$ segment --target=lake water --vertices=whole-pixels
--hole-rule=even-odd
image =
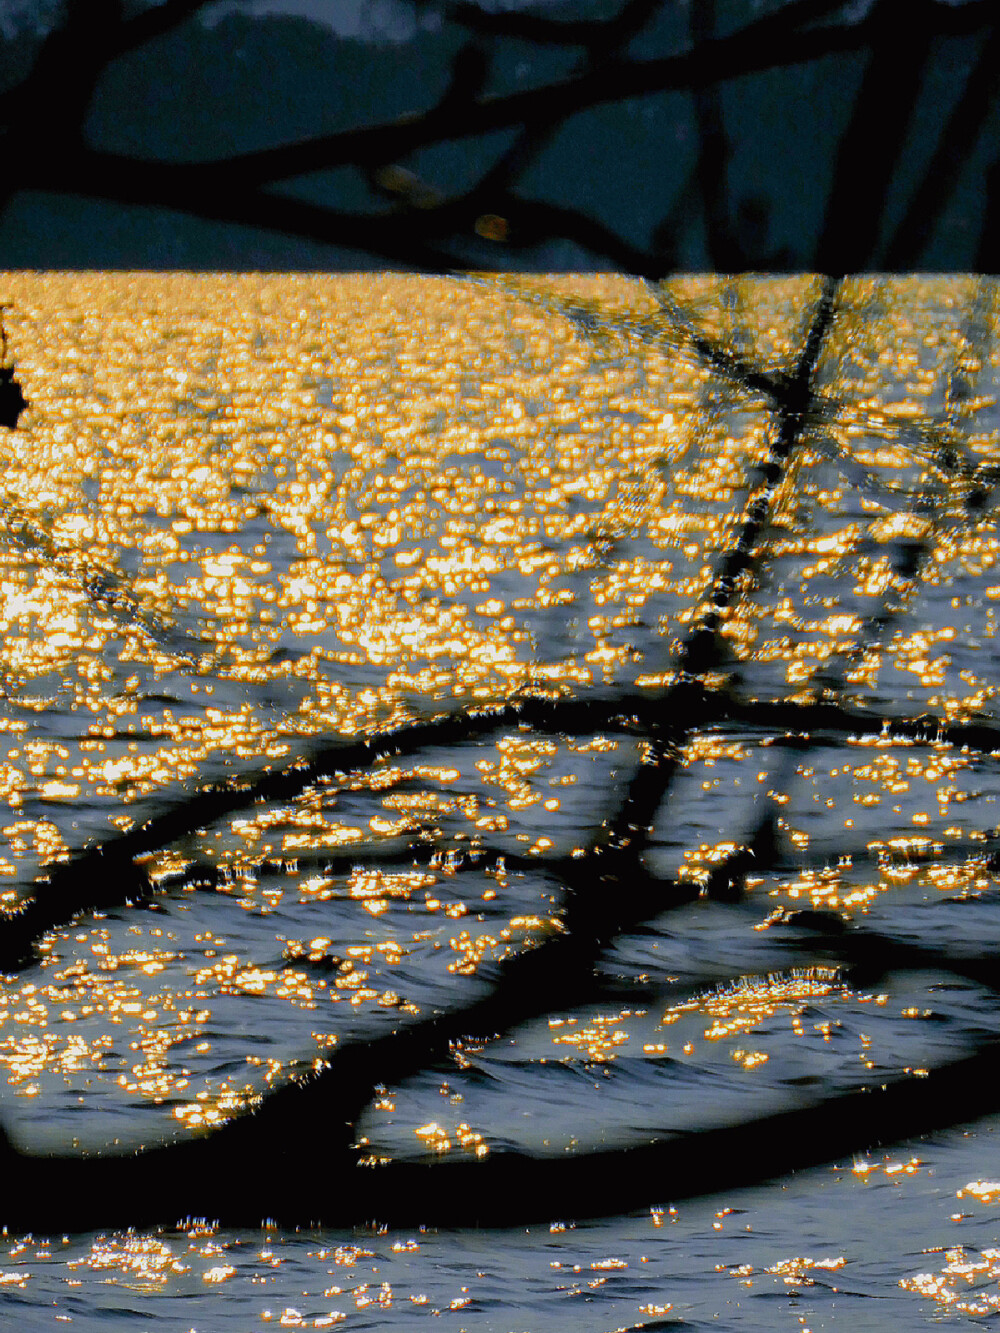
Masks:
[[[690,1327],[887,1329],[1000,1312],[1000,1162],[988,1062],[1000,1045],[994,970],[999,933],[996,607],[1000,599],[997,284],[973,279],[739,280],[680,278],[657,293],[620,277],[429,279],[391,275],[0,274],[11,360],[31,407],[2,439],[0,806],[0,1121],[19,1154],[3,1191],[0,1309],[19,1328],[212,1329],[441,1326],[495,1332]],[[864,1115],[886,1088],[930,1132],[901,1139]],[[207,1139],[230,1165],[188,1176],[192,1140]],[[668,772],[641,825],[627,830],[619,814]],[[637,848],[629,875],[602,874],[623,835]],[[805,364],[812,397],[796,417],[787,388]],[[692,645],[707,625],[715,647],[698,666]],[[740,1129],[775,1124],[766,1152]],[[303,1118],[266,1118],[300,1095]]]

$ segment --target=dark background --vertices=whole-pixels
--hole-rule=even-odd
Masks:
[[[994,0],[488,0],[158,0],[0,0],[0,126],[3,134],[0,268],[293,269],[625,270],[653,277],[675,270],[996,270],[1000,137],[996,103],[1000,45]]]

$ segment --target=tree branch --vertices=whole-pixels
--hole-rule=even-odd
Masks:
[[[609,70],[590,71],[554,84],[520,92],[479,98],[469,107],[460,125],[436,107],[426,112],[207,162],[190,163],[184,169],[200,174],[205,181],[225,179],[227,186],[270,183],[333,167],[396,160],[427,144],[471,138],[549,115],[564,117],[597,105],[664,91],[700,87],[768,69],[807,62],[832,54],[865,48],[882,30],[872,18],[851,26],[841,25],[780,33],[775,32],[774,14],[735,33],[673,56],[615,65]],[[972,0],[960,7],[932,4],[927,18],[929,34],[952,35],[977,31],[992,22],[993,0]],[[127,157],[105,156],[124,171],[155,165]]]
[[[938,141],[922,180],[912,197],[906,211],[886,245],[884,258],[885,268],[902,271],[914,268],[926,250],[934,227],[948,203],[959,175],[969,158],[992,109],[995,116],[995,100],[1000,62],[1000,24],[996,24],[989,34],[967,79],[960,98],[941,130]]]

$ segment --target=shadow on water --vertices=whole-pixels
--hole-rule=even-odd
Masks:
[[[852,350],[850,327],[884,297],[826,279],[785,368],[763,369],[694,317],[682,291],[659,291],[645,320],[591,315],[583,335],[627,340],[660,356],[692,356],[720,382],[760,402],[767,426],[747,458],[739,520],[728,524],[667,672],[639,688],[544,695],[531,683],[508,701],[464,706],[328,742],[317,737],[293,760],[175,793],[162,810],[53,864],[43,885],[7,915],[0,944],[6,971],[34,977],[55,963],[66,980],[85,971],[73,961],[72,931],[90,952],[96,913],[99,957],[115,958],[115,931],[145,934],[148,913],[166,913],[174,941],[179,903],[207,924],[213,899],[237,901],[252,914],[278,912],[279,963],[212,963],[196,975],[248,1002],[290,979],[378,999],[382,1011],[336,1027],[310,1065],[292,1061],[279,1081],[197,1103],[160,1096],[194,1138],[84,1156],[6,1148],[12,1226],[137,1225],[197,1214],[248,1225],[263,1216],[346,1225],[358,1220],[357,1167],[366,1164],[363,1214],[398,1224],[511,1225],[524,1213],[529,1182],[540,1212],[602,1217],[644,1205],[650,1191],[680,1199],[835,1158],[866,1145],[921,1133],[994,1108],[986,1071],[995,1054],[993,956],[866,920],[851,909],[853,863],[875,855],[890,884],[929,876],[980,902],[993,870],[989,828],[886,840],[844,853],[859,840],[847,830],[810,865],[808,824],[796,830],[782,814],[798,784],[813,778],[812,754],[849,753],[837,782],[850,789],[872,755],[890,792],[903,792],[929,762],[950,777],[985,763],[999,741],[989,712],[907,713],[857,689],[949,552],[988,534],[993,475],[964,434],[994,333],[993,285],[975,286],[938,411],[917,417],[890,400],[860,409],[833,392]],[[494,1050],[503,1032],[521,1050],[532,1022],[550,1015],[560,1033],[522,1066],[529,1089],[549,1060],[581,1059],[628,1123],[640,1096],[668,1099],[647,1121],[651,1144],[581,1142],[588,1113],[551,1114],[551,1132],[569,1156],[523,1149],[518,1131],[447,1130],[434,1119],[409,1150],[379,1148],[392,1125],[365,1111],[386,1087],[415,1097],[422,1071],[476,1069],[504,1083]],[[615,975],[614,955],[631,939],[684,937],[711,903],[730,910],[737,935],[769,933],[769,983],[730,1002],[690,987],[651,1029],[639,1055],[660,1063],[654,1088],[643,1093],[625,1053],[639,1009],[595,1019],[592,1007],[629,997],[656,1006],[671,992],[648,973]],[[621,775],[601,778],[565,845],[496,840],[507,817],[474,839],[448,830],[462,803],[482,801],[460,775],[474,754],[481,773],[502,772],[513,736],[523,737],[507,778],[554,765],[552,783],[580,781],[556,771],[590,735],[627,760]],[[937,1002],[949,1042],[899,1068],[910,1038],[887,1032],[887,1065],[861,1059],[861,1083],[831,1064],[806,1075],[763,1035],[769,1021],[794,1032],[813,1002],[799,967],[820,967],[824,1039],[849,1040],[851,1006],[877,1004],[924,976],[927,995],[970,986],[976,1003]],[[764,623],[788,602],[775,589],[825,576],[842,595],[833,601],[834,641],[813,647],[811,672],[794,640],[782,643],[785,685],[769,698],[771,662],[745,617]],[[399,994],[391,983],[414,948],[415,885],[439,907],[445,882],[480,894],[479,933],[452,935],[445,984],[413,972]],[[719,779],[703,779],[701,797],[686,805],[695,770],[724,768],[729,755],[736,785],[760,759],[768,785],[731,842],[703,805]],[[314,834],[286,840],[284,853],[223,856],[205,849],[271,809],[290,828],[311,808]],[[380,792],[401,817],[379,838],[322,846],[334,808],[373,808]],[[705,1031],[739,1039],[722,1066],[660,1037],[686,1012],[708,1015],[729,1006]],[[371,932],[337,940],[337,902],[375,903],[390,936],[372,973]],[[161,648],[138,590],[103,597]],[[721,1097],[736,1065],[735,1101],[716,1127],[696,1124],[710,1087]],[[526,905],[521,915],[489,917],[498,892],[489,883]],[[163,1058],[148,1056],[134,1083],[155,1085]],[[564,298],[540,290],[527,297],[557,317]],[[141,953],[154,975],[185,955]],[[808,649],[808,620],[800,613],[782,619]],[[768,1065],[779,1074],[748,1084],[743,1075]],[[852,521],[823,536],[827,498],[831,518]]]

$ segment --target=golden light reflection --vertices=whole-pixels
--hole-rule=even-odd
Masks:
[[[960,1245],[940,1249],[947,1263],[937,1272],[923,1271],[899,1280],[899,1287],[936,1303],[940,1310],[982,1318],[1000,1313],[1000,1295],[994,1287],[1000,1276],[1000,1249],[989,1247],[977,1252]]]
[[[731,526],[728,517],[681,512],[682,498],[731,497],[748,443],[722,434],[698,442],[706,457],[677,478],[676,500],[668,501],[662,466],[690,447],[678,409],[691,398],[692,362],[636,348],[628,363],[610,363],[566,322],[501,290],[393,278],[373,306],[371,280],[6,274],[11,338],[31,403],[22,431],[4,435],[9,549],[0,616],[5,628],[3,668],[13,682],[52,681],[80,715],[83,742],[71,748],[41,741],[29,758],[13,746],[6,790],[13,810],[30,791],[55,802],[114,796],[131,800],[194,774],[212,756],[281,759],[302,739],[328,731],[349,734],[400,712],[399,691],[482,695],[529,684],[537,669],[521,619],[532,608],[571,613],[580,598],[559,581],[580,569],[600,572],[589,647],[544,674],[550,685],[605,678],[633,656],[622,638],[648,598],[662,591],[697,596],[708,573],[704,558]],[[608,558],[616,541],[646,528],[664,555],[636,563]],[[632,285],[609,277],[590,284],[595,296],[642,311],[651,301]],[[350,690],[333,677],[337,667],[357,661],[386,665],[383,683]],[[703,555],[696,578],[672,575],[679,522],[688,548]],[[192,676],[175,701],[146,702],[178,667]],[[426,313],[420,338],[407,333],[397,315],[416,298]],[[276,716],[252,702],[273,683],[289,700]],[[527,579],[523,595],[510,599],[493,591],[514,570]],[[530,345],[528,358],[505,353],[511,334]],[[64,850],[51,841],[36,849],[45,861]]]
[[[665,1013],[661,1021],[662,1025],[668,1026],[678,1021],[683,1014],[695,1012],[709,1016],[712,1021],[703,1033],[705,1041],[713,1041],[752,1031],[765,1020],[780,1013],[788,1013],[794,1019],[804,1012],[810,1001],[818,998],[844,995],[845,987],[836,970],[827,968],[798,969],[787,975],[775,975],[767,978],[747,977],[732,986],[671,1007]],[[755,1053],[742,1052],[744,1067],[753,1067]]]
[[[693,361],[647,291],[620,279],[506,279],[465,286],[401,278],[362,279],[10,274],[11,336],[32,404],[23,431],[4,437],[10,504],[5,650],[8,674],[23,681],[58,675],[75,708],[91,712],[92,750],[43,745],[32,761],[10,764],[7,800],[17,809],[27,789],[57,802],[118,793],[129,799],[195,773],[212,754],[282,758],[298,739],[326,731],[352,732],[398,708],[398,691],[480,693],[493,678],[501,690],[527,683],[540,666],[524,658],[523,611],[579,607],[579,595],[558,583],[579,567],[594,570],[591,646],[544,674],[571,684],[618,671],[630,657],[626,631],[652,596],[675,600],[674,624],[688,624],[711,575],[711,554],[731,531],[733,501],[749,462],[764,457],[766,424],[760,401],[747,396],[741,435],[692,413],[708,372]],[[909,395],[881,403],[863,375],[845,383],[834,431],[869,427],[869,438],[852,443],[859,463],[887,474],[913,467],[897,423],[920,414],[935,370],[914,352],[908,312],[933,302],[933,285],[917,283],[906,301],[886,303],[876,344],[854,338],[846,359],[885,378],[890,368]],[[791,354],[812,279],[757,285],[739,300],[739,317],[780,358]],[[806,639],[786,647],[789,683],[806,686],[823,660],[853,644],[862,622],[848,609],[805,620],[781,602]],[[856,550],[866,532],[856,521],[831,532],[792,534],[773,543],[772,558],[802,556],[804,586]],[[151,678],[210,659],[215,678],[172,706],[143,708]],[[947,658],[917,633],[891,647],[895,664],[936,689]],[[750,602],[727,610],[724,629],[739,655],[772,653]],[[386,664],[385,683],[349,691],[324,666],[356,660]],[[295,697],[277,720],[237,696],[272,682],[295,686]],[[590,309],[629,349],[625,360],[592,343],[571,321]],[[684,280],[669,289],[694,302],[706,329],[731,327],[712,294]],[[885,546],[927,523],[904,513],[873,519],[866,536]],[[863,281],[846,288],[831,339],[843,338],[854,304],[872,322]],[[661,555],[609,559],[615,541],[644,530]],[[866,594],[884,593],[890,565],[862,555],[857,566]],[[963,353],[959,332],[943,323],[933,332],[933,364]],[[515,568],[531,580],[520,598],[490,595],[494,581]],[[628,321],[662,323],[658,350],[628,338]],[[418,300],[425,334],[418,341],[397,316]],[[118,552],[138,553],[138,573],[125,574]],[[276,562],[273,548],[284,533],[294,558]],[[976,557],[985,569],[996,555],[980,538]],[[945,625],[931,637],[946,646],[957,631]],[[53,843],[36,849],[45,861],[64,849]],[[517,359],[505,351],[511,335],[524,345]],[[382,571],[382,552],[392,552],[394,574]],[[573,515],[576,498],[597,508]],[[958,409],[973,423],[974,403]]]
[[[787,1258],[765,1267],[765,1273],[779,1276],[785,1285],[796,1287],[815,1285],[815,1280],[808,1275],[812,1272],[835,1272],[844,1267],[847,1262],[846,1256],[840,1256],[813,1258],[807,1256]]]
[[[463,1122],[458,1123],[450,1131],[436,1121],[431,1121],[413,1131],[427,1149],[437,1154],[449,1153],[455,1145],[478,1158],[486,1157],[490,1150],[482,1134]]]
[[[864,1181],[879,1176],[895,1181],[915,1175],[923,1164],[922,1159],[915,1157],[903,1160],[886,1156],[880,1161],[874,1161],[868,1156],[855,1159],[851,1169],[854,1176]]]
[[[90,1252],[85,1258],[68,1261],[67,1266],[71,1271],[85,1268],[110,1275],[116,1283],[141,1291],[154,1291],[165,1286],[173,1276],[189,1272],[191,1265],[174,1252],[174,1248],[170,1243],[152,1236],[128,1235],[124,1237],[99,1237],[92,1245]]]
[[[992,1203],[1000,1198],[1000,1182],[984,1180],[977,1180],[968,1183],[964,1188],[957,1191],[956,1197],[960,1199],[967,1197],[971,1197],[981,1202]]]
[[[0,914],[15,912],[51,864],[136,819],[179,783],[288,763],[316,741],[523,690],[559,696],[597,683],[656,690],[673,681],[679,643],[711,606],[713,580],[773,441],[773,418],[764,395],[713,374],[645,286],[610,277],[453,281],[384,277],[4,274],[8,332],[31,409],[0,442],[0,676],[8,706],[0,726]],[[506,838],[540,863],[588,841],[574,814],[596,785],[585,759],[626,767],[631,751],[617,736],[570,740],[518,732],[426,765],[386,755],[287,801],[254,805],[142,860],[152,884],[177,900],[209,891],[247,920],[348,903],[362,924],[348,948],[330,925],[296,925],[264,954],[203,933],[191,944],[154,936],[125,948],[98,922],[46,940],[40,974],[0,992],[0,1065],[15,1096],[38,1097],[51,1080],[98,1076],[188,1128],[211,1128],[296,1069],[285,1053],[248,1056],[243,1072],[202,1085],[227,1001],[256,1001],[308,1016],[309,1060],[339,1042],[329,1014],[410,1016],[422,1011],[388,969],[436,946],[450,983],[563,928],[553,899],[513,906],[502,861],[474,882],[458,868]],[[844,684],[956,722],[990,710],[1000,540],[991,519],[958,513],[974,467],[997,451],[990,395],[975,393],[939,412],[930,401],[956,364],[976,370],[958,318],[920,325],[943,289],[919,278],[895,301],[866,279],[845,283],[822,367],[815,417],[773,496],[759,556],[774,578],[762,589],[745,577],[718,617],[729,658],[705,679],[712,688],[740,679],[754,697],[811,702]],[[817,865],[821,826],[763,771],[759,793],[781,809],[778,835],[799,868],[767,882],[768,926],[804,905],[858,918],[889,893],[925,887],[938,898],[981,896],[994,879],[982,845],[955,855],[948,844],[986,839],[980,760],[938,739],[907,743],[888,736],[850,739],[828,786],[799,767],[822,820],[858,833],[855,857]],[[809,1000],[843,994],[834,972],[757,978],[669,1009],[645,1055],[690,1054],[701,1041],[730,1043],[725,1056],[746,1072],[770,1059],[749,1035],[775,1014],[796,1023]],[[729,345],[750,345],[771,369],[794,364],[815,279],[748,285],[682,278],[664,290]],[[606,1064],[628,1047],[638,1010],[559,1020],[551,1038],[560,1055]],[[750,785],[762,744],[701,731],[680,756],[711,797],[725,768]],[[734,831],[687,828],[678,876],[703,884],[741,846]],[[941,615],[895,623],[873,643],[872,614],[934,593]],[[364,859],[394,845],[435,844],[431,863],[387,869]],[[899,548],[926,541],[934,557],[917,577],[900,571]],[[942,447],[968,449],[969,469],[950,478]],[[915,506],[910,495],[924,481],[938,486],[936,508]],[[358,851],[350,873],[330,872],[324,854]],[[440,1131],[453,1146],[480,1132],[461,1125]],[[668,1029],[683,1016],[690,1030],[675,1051]]]
[[[626,1027],[619,1026],[632,1017],[632,1009],[625,1009],[613,1015],[594,1015],[583,1022],[575,1017],[549,1019],[548,1025],[550,1030],[556,1030],[566,1027],[570,1031],[562,1032],[552,1038],[553,1045],[567,1048],[579,1057],[593,1063],[605,1063],[613,1059],[615,1049],[628,1043],[630,1038]],[[638,1015],[643,1016],[645,1011],[639,1010]]]
[[[191,1219],[176,1230],[98,1235],[81,1247],[80,1239],[43,1240],[32,1236],[4,1237],[4,1260],[11,1267],[0,1267],[0,1288],[29,1291],[53,1277],[79,1300],[92,1288],[105,1292],[97,1298],[104,1304],[108,1286],[148,1296],[174,1295],[188,1300],[205,1294],[205,1288],[229,1288],[232,1296],[247,1303],[247,1318],[282,1327],[330,1328],[359,1313],[375,1319],[398,1303],[419,1309],[430,1306],[430,1298],[405,1280],[381,1280],[379,1265],[387,1257],[362,1244],[321,1245],[302,1254],[306,1239],[282,1234],[270,1224],[262,1233],[221,1232],[216,1225]],[[450,1286],[449,1294],[438,1297],[433,1313],[465,1309],[472,1301],[470,1286]],[[393,1240],[390,1253],[404,1264],[422,1248],[413,1237]],[[276,1291],[287,1262],[294,1271],[292,1290]],[[611,1260],[591,1265],[598,1270],[615,1262]],[[312,1285],[312,1291],[302,1289],[304,1280]]]

